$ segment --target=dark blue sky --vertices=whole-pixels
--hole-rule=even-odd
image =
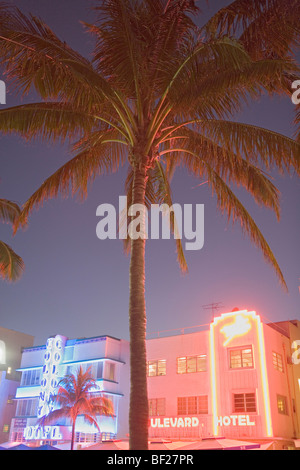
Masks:
[[[35,344],[43,344],[48,336],[59,333],[72,338],[107,334],[128,339],[128,308],[129,258],[124,255],[122,242],[118,240],[100,241],[96,236],[96,207],[103,202],[117,205],[119,195],[124,195],[125,170],[111,176],[98,178],[89,192],[88,199],[82,204],[71,198],[51,200],[31,216],[28,230],[19,232],[13,239],[10,226],[0,226],[1,239],[10,244],[24,259],[26,268],[22,279],[15,284],[0,283],[0,326],[35,335]],[[202,306],[219,301],[223,306],[220,311],[229,311],[236,307],[256,310],[265,321],[277,321],[296,318],[300,319],[299,304],[299,199],[300,191],[298,178],[276,176],[276,183],[281,192],[282,210],[281,222],[277,223],[274,213],[255,206],[245,192],[238,193],[268,241],[284,274],[289,290],[287,295],[281,288],[271,267],[265,263],[262,255],[241,232],[239,225],[232,227],[218,211],[207,185],[197,186],[200,182],[181,171],[175,175],[173,183],[173,202],[205,204],[205,242],[202,250],[186,252],[189,269],[188,275],[182,276],[176,261],[174,240],[147,241],[146,273],[147,328],[149,332],[193,326],[211,322],[211,313]],[[0,197],[14,200],[21,204],[39,187],[43,180],[68,160],[68,146],[25,143],[18,137],[0,137]],[[43,18],[59,36],[84,55],[88,54],[92,47],[91,39],[83,33],[78,20],[92,21],[92,13],[86,9],[90,2],[83,0],[22,0],[15,2],[23,11],[29,11]],[[294,104],[287,98],[277,98],[256,103],[236,118],[292,136]],[[7,106],[20,104],[21,100],[8,93]],[[211,2],[213,9],[231,2],[224,1]]]

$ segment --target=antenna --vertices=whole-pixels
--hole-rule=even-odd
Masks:
[[[211,312],[212,320],[214,320],[214,317],[217,310],[224,307],[222,303],[220,302],[214,302],[209,304],[203,305],[202,304],[202,308],[205,310],[210,310]]]

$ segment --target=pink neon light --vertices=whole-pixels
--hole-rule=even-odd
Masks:
[[[233,339],[238,336],[241,336],[245,334],[251,329],[251,325],[248,318],[242,315],[237,316],[237,314],[234,318],[233,322],[229,324],[224,326],[220,331],[224,336],[225,337],[225,341],[222,346],[226,346]]]
[[[223,327],[220,331],[225,337],[225,341],[223,345],[226,346],[234,337],[244,335],[250,330],[251,326],[249,319],[252,319],[256,324],[258,344],[261,379],[264,405],[264,415],[267,436],[269,437],[273,436],[271,414],[270,407],[269,390],[267,374],[264,339],[262,324],[259,316],[254,311],[250,312],[243,310],[244,311],[226,313],[214,319],[210,326],[209,345],[210,343],[210,365],[211,391],[213,422],[213,432],[214,436],[218,436],[218,398],[217,385],[216,362],[215,337],[215,328],[219,322],[225,318],[233,318],[233,322]]]

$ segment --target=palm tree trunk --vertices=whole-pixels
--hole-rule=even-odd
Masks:
[[[145,237],[142,238],[131,239],[130,283],[129,314],[130,342],[130,356],[131,380],[129,422],[130,441],[129,444],[131,450],[148,450],[148,402],[147,385],[146,362],[146,318],[145,295]],[[140,167],[136,166],[134,172],[133,191],[132,200],[133,204],[142,204],[145,208],[145,193],[147,177],[146,174],[146,167]],[[144,231],[144,226],[139,228]]]
[[[76,420],[72,420],[72,428],[71,443],[71,450],[74,450],[75,433],[75,426]]]

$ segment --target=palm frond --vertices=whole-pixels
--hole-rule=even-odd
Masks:
[[[24,270],[24,263],[21,257],[15,253],[13,249],[7,244],[0,240],[0,277],[6,280],[13,282],[17,281],[21,276]]]
[[[206,168],[209,184],[212,188],[213,193],[217,196],[218,207],[222,213],[227,213],[228,222],[231,218],[233,224],[237,221],[240,223],[242,230],[259,249],[262,253],[266,262],[270,264],[275,271],[280,283],[285,290],[288,291],[285,279],[276,259],[270,247],[254,220],[238,198],[229,187],[211,167],[206,164]]]
[[[37,137],[42,140],[54,140],[58,139],[62,142],[68,139],[78,138],[95,127],[100,126],[100,122],[97,117],[73,108],[69,105],[58,102],[41,102],[12,107],[0,110],[0,127],[3,133],[16,133],[27,139],[33,140]]]
[[[261,251],[266,261],[272,266],[276,273],[283,288],[287,291],[287,286],[280,268],[276,259],[272,251],[252,217],[228,185],[213,167],[205,160],[201,154],[199,155],[188,149],[177,149],[177,157],[180,152],[183,159],[184,157],[185,166],[192,171],[195,176],[201,176],[205,175],[208,183],[212,189],[213,195],[216,194],[217,198],[218,207],[222,214],[227,213],[228,223],[231,219],[233,224],[238,221],[240,223],[242,230]],[[263,180],[263,190],[267,184],[266,199],[270,198],[268,191],[268,183],[259,173],[259,187]],[[174,149],[175,155],[176,155],[176,149]]]
[[[233,69],[231,66],[218,69],[213,63],[206,67],[201,67],[198,71],[192,67],[188,70],[190,78],[188,82],[182,83],[178,90],[175,86],[171,97],[174,103],[173,112],[178,112],[179,115],[186,118],[193,114],[203,119],[216,118],[222,119],[227,118],[232,118],[236,113],[241,111],[253,101],[265,95],[284,94],[290,96],[290,84],[293,76],[299,72],[299,67],[294,63],[288,60],[269,60],[265,59],[259,61],[246,63],[239,69]]]
[[[154,204],[161,205],[166,203],[170,209],[173,206],[172,193],[169,180],[166,171],[158,161],[156,161],[155,166],[149,171],[146,186],[145,201],[145,205],[148,210],[151,210],[151,205]],[[170,211],[170,219],[169,217],[171,231],[174,235],[176,247],[177,260],[180,268],[183,273],[187,273],[188,271],[187,263],[184,254],[181,239],[175,236],[178,231],[176,219],[174,212]],[[124,210],[119,221],[119,231],[130,223],[131,219],[128,215],[128,209],[132,203],[133,180],[134,174],[132,168],[129,168],[125,184],[125,188],[127,197],[127,206]],[[123,241],[125,253],[130,253],[130,243],[131,241],[129,235]]]
[[[154,169],[154,173],[153,178],[155,182],[157,187],[157,191],[160,200],[162,204],[166,203],[170,209],[173,205],[171,187],[162,165],[159,161],[157,161]],[[176,218],[174,212],[170,212],[170,225],[172,232],[175,236],[177,259],[180,268],[183,273],[187,273],[188,268],[183,249],[181,239],[175,235],[178,233],[178,228]]]
[[[299,175],[300,167],[300,145],[292,139],[276,132],[252,125],[238,122],[212,119],[199,121],[201,132],[220,146],[238,155],[242,156],[248,161],[259,165],[263,164],[266,169],[275,168],[281,172],[285,171],[290,172],[294,170]]]
[[[96,106],[111,105],[111,113],[115,113],[125,122],[129,118],[134,122],[127,105],[111,86],[106,78],[94,70],[93,66],[89,61],[73,50],[64,42],[60,40],[48,26],[41,20],[31,15],[27,16],[14,7],[0,9],[0,53],[2,65],[8,78],[14,85],[16,91],[26,94],[33,86],[43,99],[57,99],[64,102],[72,102],[72,106],[91,111]]]
[[[9,200],[5,199],[0,199],[0,221],[2,221],[8,223],[14,224],[17,218],[19,217],[21,210],[18,204]]]
[[[299,2],[296,0],[254,0],[250,2],[246,0],[235,0],[230,4],[221,9],[207,22],[202,31],[210,37],[219,37],[225,35],[239,35],[241,41],[253,59],[271,57],[284,57],[292,52],[293,47],[299,43],[299,25],[298,21],[299,13]]]
[[[279,191],[271,181],[271,177],[258,167],[239,155],[217,144],[209,138],[194,131],[190,128],[180,129],[180,138],[174,140],[173,144],[166,147],[163,145],[160,151],[160,155],[166,158],[167,165],[175,167],[181,165],[186,168],[194,176],[202,178],[204,173],[204,166],[203,161],[207,162],[227,183],[243,187],[250,193],[258,204],[271,209],[275,212],[278,220],[280,216],[280,210]],[[195,157],[197,154],[200,158]]]
[[[97,176],[116,171],[119,167],[125,163],[127,154],[124,148],[125,141],[123,144],[117,141],[111,140],[107,134],[98,137],[98,143],[85,150],[83,150],[70,160],[44,181],[42,185],[28,198],[15,225],[15,231],[20,227],[26,224],[29,216],[33,210],[42,206],[44,202],[60,195],[64,198],[78,194],[80,200],[87,196],[88,185],[92,183]]]

